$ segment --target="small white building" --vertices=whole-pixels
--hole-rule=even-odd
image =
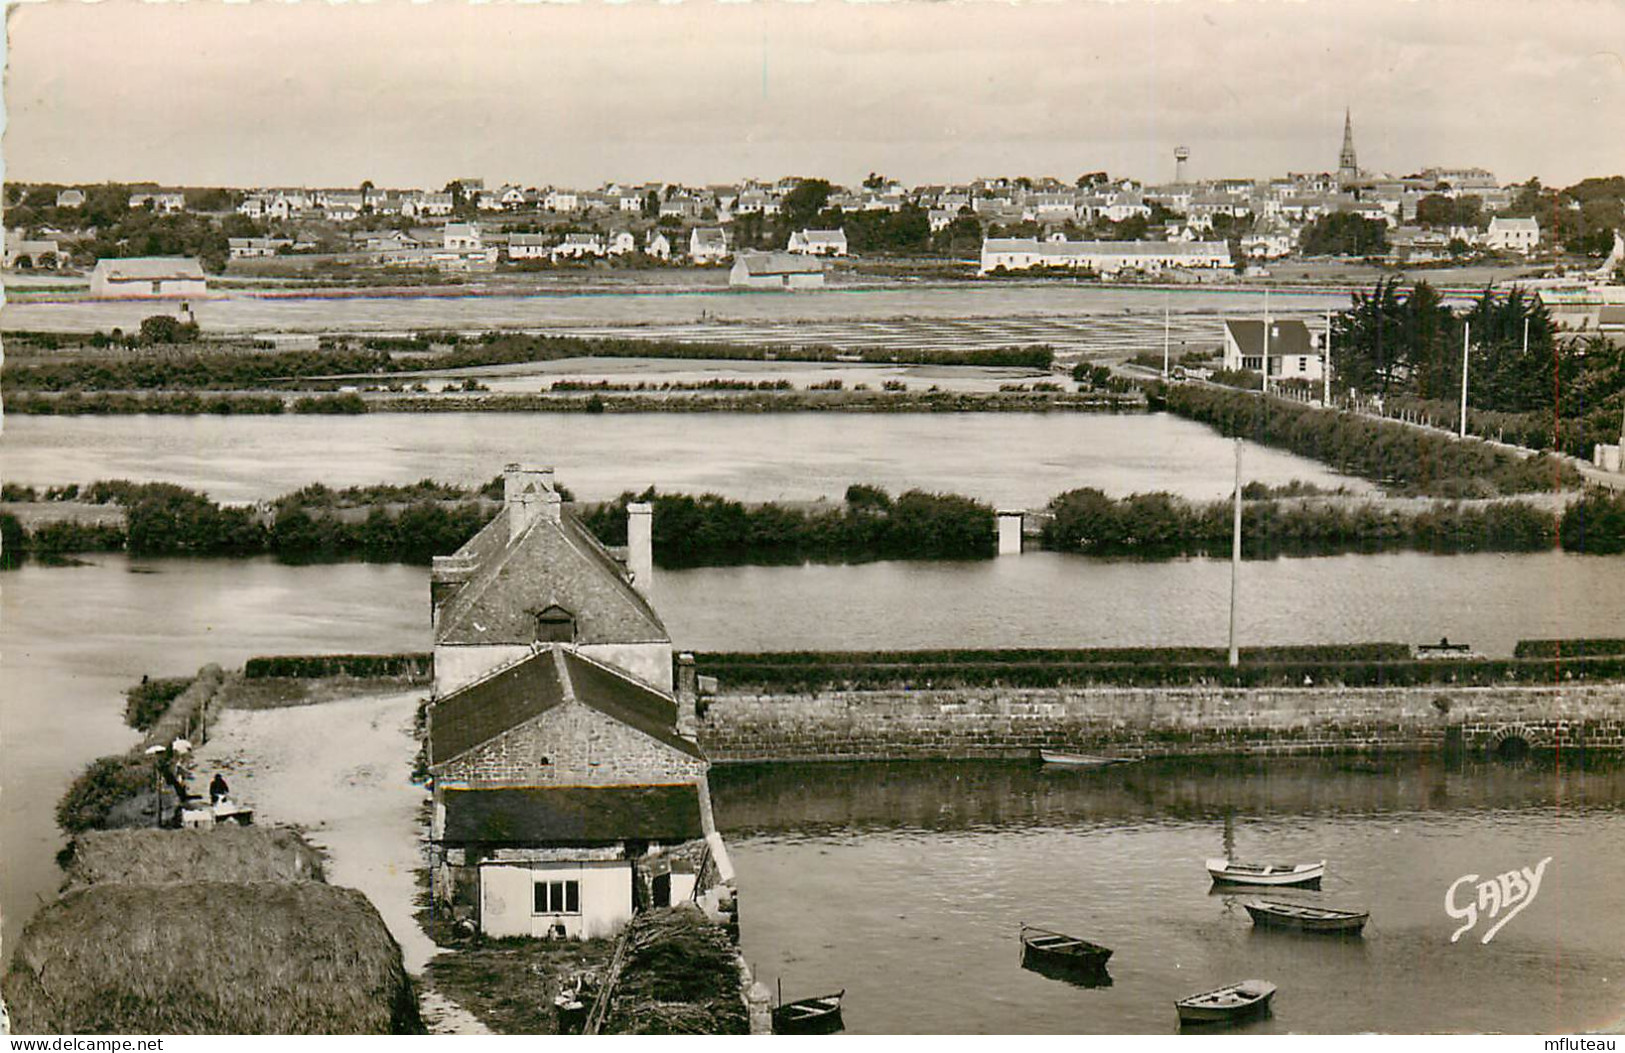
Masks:
[[[606,255],[606,247],[602,236],[594,233],[571,233],[565,235],[564,240],[552,248],[552,257],[555,261],[562,259],[581,259],[587,257],[601,258]]]
[[[99,260],[91,274],[90,294],[98,298],[159,298],[201,296],[207,293],[207,281],[199,261],[194,258],[137,257]]]
[[[70,188],[59,191],[56,200],[56,208],[80,208],[85,204],[86,198],[82,191],[74,188]]]
[[[697,264],[714,264],[726,261],[730,255],[725,233],[721,228],[706,228],[702,227],[693,229],[690,236],[689,255],[692,261]]]
[[[579,196],[575,191],[555,189],[549,191],[543,201],[543,206],[548,210],[554,212],[574,212],[579,206]]]
[[[1223,367],[1227,370],[1265,371],[1267,358],[1267,375],[1270,380],[1296,379],[1319,381],[1323,374],[1323,351],[1319,334],[1311,331],[1304,321],[1272,319],[1267,323],[1259,319],[1226,319],[1224,329]]]
[[[629,230],[620,230],[611,235],[608,246],[608,255],[616,257],[628,255],[636,251],[637,247],[636,237]]]
[[[1527,255],[1538,247],[1540,236],[1539,226],[1535,218],[1505,218],[1497,216],[1492,218],[1483,239],[1484,246],[1497,251],[1517,252]]]
[[[254,237],[256,238],[228,238],[229,253],[232,259],[258,258],[275,256],[283,247],[291,247],[292,243],[291,239],[266,238]]]
[[[1049,268],[1072,269],[1114,277],[1124,273],[1159,273],[1170,270],[1213,270],[1230,268],[1233,263],[1227,241],[1170,242],[1130,241],[1068,241],[1063,238],[1046,241],[1030,238],[986,238],[983,242],[980,270],[984,275],[998,270],[1012,271]]]
[[[5,238],[4,267],[28,269],[55,268],[63,262],[63,255],[57,241],[53,239],[28,239],[19,231],[7,231]]]
[[[150,206],[154,212],[169,214],[183,212],[186,207],[184,194],[179,192],[161,192],[157,193],[139,193],[130,195],[128,206],[132,210]]]
[[[824,256],[846,256],[848,252],[848,244],[844,229],[832,230],[809,230],[792,232],[788,242],[788,251],[797,254]]]
[[[644,254],[652,258],[668,260],[671,254],[671,246],[670,241],[662,231],[654,230],[649,233],[644,246]]]
[[[444,227],[442,248],[451,252],[477,252],[483,250],[483,242],[481,232],[476,224],[458,222],[448,224]]]
[[[546,235],[531,233],[516,233],[509,236],[507,252],[510,260],[547,258],[551,253]]]
[[[824,285],[823,264],[816,260],[789,253],[772,252],[768,253],[742,253],[737,257],[730,274],[729,286],[741,288],[781,290],[819,288]]]

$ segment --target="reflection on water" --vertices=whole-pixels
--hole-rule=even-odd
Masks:
[[[1625,850],[1625,769],[1613,760],[1448,767],[1434,759],[1412,757],[1358,766],[1296,760],[1190,765],[1163,763],[1063,774],[1019,763],[754,766],[713,770],[712,793],[741,883],[743,947],[760,976],[802,989],[847,987],[845,1026],[866,1033],[1169,1033],[1177,1029],[1174,1000],[1250,976],[1278,984],[1273,1015],[1244,1026],[1253,1032],[1558,1031],[1600,1027],[1621,1017],[1620,975],[1625,956],[1625,888],[1616,878]],[[1222,853],[1225,815],[1233,816],[1237,852],[1244,857],[1330,860],[1323,892],[1269,892],[1274,897],[1371,910],[1363,939],[1336,939],[1255,930],[1242,906],[1257,890],[1211,893],[1203,858]],[[1492,874],[1553,856],[1538,899],[1489,943],[1449,941],[1455,923],[1443,910],[1445,890],[1464,873]],[[1022,968],[1018,932],[1025,921],[1112,947],[1111,985],[1085,990]]]
[[[1090,485],[1115,495],[1162,489],[1194,499],[1216,499],[1231,492],[1234,444],[1201,425],[1166,414],[744,414],[428,413],[316,418],[296,415],[256,417],[6,417],[0,469],[7,481],[47,485],[115,478],[171,482],[205,491],[218,501],[268,500],[315,482],[340,487],[435,480],[482,485],[513,460],[550,465],[578,497],[595,501],[653,485],[666,491],[715,492],[743,501],[841,499],[852,483],[959,493],[1002,506],[1038,508],[1064,490]],[[1246,449],[1246,479],[1277,485],[1296,480],[1365,492],[1370,486],[1304,458],[1261,447]]]

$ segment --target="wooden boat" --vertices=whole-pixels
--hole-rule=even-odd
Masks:
[[[1348,910],[1271,900],[1255,900],[1243,904],[1257,926],[1293,929],[1311,933],[1358,935],[1369,917],[1369,912]]]
[[[1326,864],[1325,859],[1314,863],[1290,864],[1283,863],[1267,864],[1250,863],[1219,858],[1206,859],[1207,868],[1215,884],[1319,888]]]
[[[1223,1024],[1235,1022],[1266,1013],[1277,986],[1265,980],[1250,979],[1178,1001],[1176,1007],[1182,1025]]]
[[[842,1030],[844,1026],[841,1015],[844,993],[844,989],[836,993],[808,998],[777,1005],[772,1012],[772,1026],[774,1034],[812,1034],[829,1033]]]
[[[1082,754],[1045,749],[1040,749],[1041,760],[1046,764],[1061,766],[1083,768],[1097,768],[1132,762],[1136,758],[1121,758]]]
[[[1085,940],[1033,926],[1023,925],[1020,935],[1023,948],[1022,964],[1037,971],[1045,971],[1043,967],[1064,969],[1082,972],[1097,972],[1103,969],[1113,952],[1110,948]]]

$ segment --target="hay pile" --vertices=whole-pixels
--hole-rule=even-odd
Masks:
[[[199,882],[181,885],[99,884],[73,891],[37,912],[18,942],[2,990],[16,1033],[197,1034],[421,1033],[422,1027],[399,949],[377,912],[362,893],[306,881],[294,883]]]
[[[321,856],[293,829],[229,825],[209,829],[88,831],[72,841],[64,866],[67,873],[65,888],[72,889],[105,882],[151,885],[199,881],[231,882],[322,881]]]
[[[741,976],[736,951],[723,929],[707,920],[703,913],[691,905],[639,914],[628,927],[626,961],[614,988],[603,1032],[613,1034],[749,1034],[749,1018],[741,994]]]

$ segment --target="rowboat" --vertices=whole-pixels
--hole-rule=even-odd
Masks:
[[[772,1025],[774,1034],[816,1034],[829,1033],[842,1030],[844,1026],[841,1015],[841,1005],[844,994],[843,989],[833,994],[823,995],[780,1004],[772,1010]]]
[[[1276,989],[1276,985],[1264,980],[1251,979],[1177,1001],[1176,1008],[1182,1025],[1201,1024],[1224,1024],[1240,1021],[1266,1012]]]
[[[1319,888],[1324,873],[1326,861],[1296,864],[1258,864],[1218,858],[1211,858],[1205,861],[1207,869],[1216,884]]]
[[[1097,768],[1132,762],[1136,758],[1126,758],[1108,757],[1042,749],[1039,753],[1044,764],[1083,768]]]
[[[1023,948],[1022,965],[1044,973],[1048,968],[1082,972],[1097,972],[1102,971],[1113,952],[1110,948],[1085,940],[1033,926],[1023,925],[1020,935]]]
[[[1369,917],[1369,912],[1348,910],[1269,900],[1255,900],[1243,904],[1257,926],[1293,929],[1313,933],[1358,935]]]

